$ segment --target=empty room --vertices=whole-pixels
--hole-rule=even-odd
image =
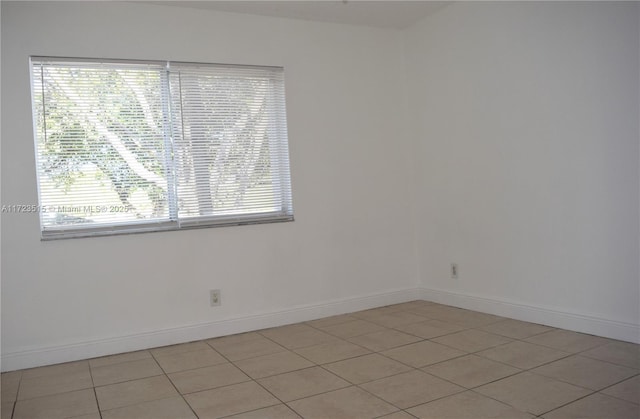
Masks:
[[[640,2],[218,1],[1,1],[1,419],[112,418],[390,418],[640,418]]]

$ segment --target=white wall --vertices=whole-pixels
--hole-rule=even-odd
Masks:
[[[420,276],[429,298],[624,339],[640,341],[639,274],[639,56],[640,44],[638,3],[503,3],[462,3],[453,4],[409,29],[406,34],[407,71],[413,122],[416,131],[415,154],[420,164],[416,172],[418,188],[417,225]],[[450,262],[459,264],[459,280],[449,279]]]
[[[27,57],[33,55],[159,59],[285,66],[295,219],[293,223],[44,242],[40,242],[37,215],[2,215],[2,368],[7,370],[241,331],[419,297],[629,340],[638,339],[639,309],[639,138],[639,4],[567,3],[455,3],[403,32],[220,13],[143,4],[2,2],[2,204],[35,203],[36,193]],[[208,289],[221,288],[224,305],[215,309],[208,307]],[[460,279],[449,280],[449,262],[459,263]]]
[[[410,165],[406,163],[410,148],[399,106],[403,101],[401,35],[395,31],[230,14],[143,4],[78,2],[66,3],[2,2],[2,204],[37,203],[28,67],[28,55],[153,59],[285,66],[295,222],[266,225],[41,242],[37,215],[2,214],[2,340],[3,370],[164,344],[289,322],[384,303],[408,300],[418,284],[411,232]],[[223,305],[215,309],[208,306],[208,289],[221,288]]]

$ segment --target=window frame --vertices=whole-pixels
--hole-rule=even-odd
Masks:
[[[41,241],[64,239],[184,230],[219,227],[274,223],[294,221],[292,190],[284,76],[284,67],[159,60],[116,59],[39,56],[29,56],[30,86],[37,187],[40,230]],[[107,64],[112,65],[152,65],[164,67],[164,71],[161,75],[160,87],[167,90],[167,97],[159,99],[164,101],[162,115],[168,123],[162,130],[165,146],[171,148],[163,152],[168,155],[162,160],[165,167],[167,187],[165,200],[168,208],[167,218],[121,222],[101,223],[90,227],[78,224],[69,224],[56,228],[46,228],[43,220],[47,212],[43,202],[39,148],[38,121],[36,109],[35,91],[39,87],[34,78],[34,68],[47,63],[87,63],[91,65]],[[173,156],[177,148],[173,122],[174,114],[171,104],[174,99],[171,89],[171,78],[176,76],[170,68],[173,67],[189,67],[233,68],[274,71],[281,73],[281,85],[278,91],[270,90],[270,98],[264,100],[273,100],[272,96],[279,95],[281,112],[275,112],[273,116],[280,118],[284,132],[280,132],[281,137],[269,140],[268,154],[280,153],[284,156],[274,162],[270,159],[270,171],[277,172],[278,176],[272,175],[272,181],[279,184],[275,187],[279,192],[280,211],[248,212],[226,215],[205,215],[181,218],[179,215],[176,172],[177,162]],[[178,100],[183,101],[181,90],[178,94]],[[43,112],[44,123],[46,123],[46,112]],[[46,101],[43,97],[42,102],[43,109]],[[275,142],[278,150],[272,150]]]

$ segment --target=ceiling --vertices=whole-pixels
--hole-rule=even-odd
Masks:
[[[173,1],[158,1],[144,2],[170,6],[269,16],[315,21],[389,28],[403,29],[448,5],[450,1],[416,1],[394,0],[378,1],[356,0],[328,0],[272,1],[268,0],[256,1],[209,1],[175,0]]]

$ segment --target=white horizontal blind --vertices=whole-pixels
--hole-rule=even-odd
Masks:
[[[57,232],[62,234],[94,227],[113,230],[126,225],[161,223],[169,220],[167,169],[165,156],[167,116],[164,110],[168,101],[168,90],[162,80],[165,69],[160,65],[154,64],[113,63],[34,60],[32,69],[34,110],[36,119],[37,163],[43,235]]]
[[[292,216],[282,69],[257,67],[175,64],[164,62],[98,61],[42,58],[32,58],[32,90],[35,128],[37,169],[43,238],[53,238],[173,229],[200,226],[290,220]]]
[[[173,122],[178,213],[181,225],[209,223],[228,223],[288,219],[292,217],[291,189],[289,174],[283,72],[282,68],[179,64],[171,64],[171,92],[180,91],[180,95],[172,94]]]

